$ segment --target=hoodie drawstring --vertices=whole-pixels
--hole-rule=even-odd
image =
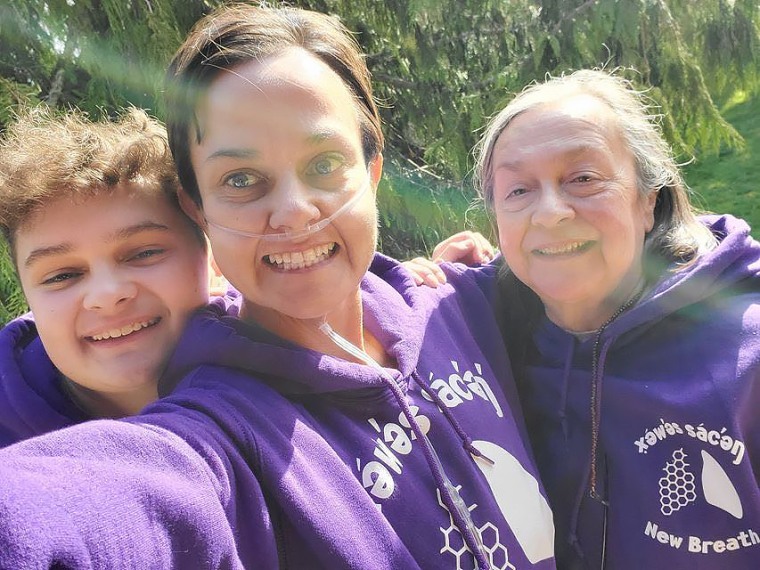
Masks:
[[[433,401],[446,418],[449,423],[459,436],[462,441],[464,449],[469,453],[484,460],[490,465],[494,465],[494,462],[478,449],[474,446],[472,438],[467,434],[437,393],[433,390],[429,390],[422,380],[415,368],[411,376],[422,391],[426,393]]]
[[[342,337],[325,322],[319,326],[320,331],[331,339],[336,345],[378,371],[386,386],[390,389],[414,433],[420,442],[425,457],[439,491],[453,522],[460,532],[466,545],[473,554],[479,570],[487,570],[491,569],[490,556],[486,550],[476,526],[465,503],[446,474],[443,465],[427,435],[423,432],[409,406],[405,394],[387,371],[368,354]],[[459,428],[458,433],[464,433],[459,424],[455,423],[454,429]],[[474,449],[470,439],[470,447]]]
[[[561,427],[566,442],[569,436],[569,430],[567,416],[567,399],[569,388],[569,381],[574,358],[575,346],[575,340],[573,337],[568,344],[568,351],[565,357],[565,364],[563,372],[563,378],[559,416]]]
[[[623,313],[637,302],[643,291],[640,289],[609,318],[598,330],[595,337],[593,349],[590,394],[591,430],[591,464],[589,485],[591,498],[597,500],[607,507],[607,501],[597,492],[597,466],[598,444],[601,416],[601,393],[606,357],[614,339],[609,339],[600,350],[602,336],[607,327]]]

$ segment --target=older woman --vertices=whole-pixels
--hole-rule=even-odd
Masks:
[[[760,456],[760,279],[760,245],[750,237],[747,224],[730,216],[696,217],[672,153],[652,119],[643,96],[622,79],[606,72],[585,70],[534,85],[517,96],[489,124],[478,151],[477,174],[484,197],[496,220],[503,259],[498,312],[518,381],[529,430],[557,526],[556,556],[560,568],[756,568],[760,559],[760,492],[757,487]],[[459,257],[468,239],[475,250],[483,246],[461,235],[442,257]]]
[[[176,55],[169,69],[169,137],[183,186],[180,202],[208,234],[218,265],[242,296],[239,320],[212,309],[193,317],[168,367],[164,384],[175,391],[137,417],[121,422],[96,422],[0,451],[0,567],[377,568],[554,568],[552,516],[536,479],[497,326],[487,299],[473,275],[452,271],[448,277],[458,288],[419,289],[399,264],[374,253],[377,223],[374,194],[381,175],[383,139],[365,65],[350,35],[333,19],[309,11],[247,7],[221,9],[199,23]]]

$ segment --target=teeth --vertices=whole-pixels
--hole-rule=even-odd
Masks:
[[[269,263],[277,266],[278,269],[287,270],[294,270],[309,267],[328,258],[330,254],[335,248],[337,244],[333,243],[319,245],[307,250],[296,252],[291,252],[275,253],[265,256],[265,260]]]
[[[148,321],[133,323],[117,329],[114,329],[89,337],[96,341],[105,340],[113,338],[117,338],[128,335],[132,333],[155,324],[160,320],[158,318]]]
[[[575,243],[566,244],[561,246],[538,249],[534,250],[538,253],[542,255],[557,255],[571,253],[579,250],[585,246],[589,242],[573,242]]]

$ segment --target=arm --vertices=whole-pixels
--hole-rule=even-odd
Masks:
[[[204,457],[176,435],[157,427],[105,420],[89,422],[17,444],[0,450],[0,568],[243,568],[237,557],[235,541],[225,510],[231,483],[210,468],[214,461],[223,462],[222,456]]]

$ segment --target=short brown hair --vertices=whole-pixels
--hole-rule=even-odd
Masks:
[[[379,115],[373,98],[370,75],[358,45],[345,27],[335,18],[321,13],[287,7],[276,8],[241,4],[219,8],[196,23],[186,40],[173,57],[166,74],[166,119],[170,144],[183,188],[197,204],[201,204],[199,191],[190,158],[190,136],[193,131],[198,142],[203,138],[196,117],[196,107],[201,97],[220,73],[252,60],[259,60],[282,52],[291,47],[299,47],[307,51],[330,67],[340,78],[355,98],[361,132],[364,157],[367,163],[383,150],[384,141]]]
[[[179,183],[168,146],[165,128],[144,111],[134,108],[127,109],[115,120],[91,121],[83,112],[73,110],[61,115],[44,105],[20,111],[15,121],[9,125],[0,144],[0,228],[15,261],[15,234],[37,209],[54,200],[64,197],[88,197],[115,190],[120,184],[141,181],[140,188],[147,192],[163,195],[180,211],[177,195]]]

